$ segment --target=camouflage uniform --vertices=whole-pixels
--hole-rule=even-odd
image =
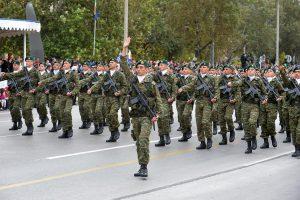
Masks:
[[[212,144],[212,138],[211,119],[211,115],[213,107],[213,103],[211,102],[211,98],[208,92],[203,89],[197,88],[202,85],[200,82],[199,76],[202,76],[201,74],[199,74],[196,79],[195,79],[190,83],[189,84],[182,87],[183,92],[190,91],[194,91],[194,97],[196,101],[196,110],[195,110],[197,129],[197,133],[198,139],[201,143],[199,147],[196,148],[199,149],[205,149],[206,147],[205,138],[207,138],[207,144],[208,142],[207,148],[211,148]],[[220,95],[216,78],[210,75],[203,75],[203,80],[208,86],[213,95],[212,99],[213,98],[219,99]]]
[[[160,94],[162,100],[162,104],[164,112],[162,113],[161,114],[158,120],[158,131],[160,139],[158,143],[154,146],[165,146],[166,143],[167,145],[171,143],[170,137],[171,129],[171,115],[170,117],[171,111],[172,103],[168,102],[168,98],[173,98],[175,101],[177,88],[176,85],[176,79],[175,75],[170,74],[166,73],[165,75],[160,75],[167,87],[168,93],[160,86],[161,84],[157,74],[153,74],[153,79],[157,84]],[[160,74],[162,73],[160,72],[156,72]]]
[[[41,120],[41,124],[37,126],[39,127],[43,127],[47,124],[49,119],[48,120],[47,113],[48,115],[47,106],[47,95],[45,92],[45,87],[41,86],[38,86],[36,90],[36,101],[37,111],[39,115],[39,119]],[[45,71],[42,75],[40,72],[40,79],[43,80],[49,77],[49,74]]]
[[[193,92],[185,92],[183,93],[177,94],[176,101],[177,112],[178,118],[183,136],[183,137],[178,140],[179,142],[183,142],[188,141],[188,138],[190,138],[192,134],[192,129],[191,131],[192,123],[191,125],[192,117],[192,113],[194,105],[194,101],[191,103],[187,103],[188,100],[193,99]],[[194,77],[190,75],[186,77],[182,76],[177,78],[177,82],[176,84],[178,88],[180,88],[186,85],[191,82],[194,78]]]
[[[101,87],[102,88],[104,89],[105,101],[107,116],[108,121],[109,125],[109,129],[111,133],[111,135],[107,142],[116,142],[119,138],[120,133],[118,129],[119,125],[118,116],[118,111],[120,108],[120,96],[124,95],[128,94],[127,93],[128,88],[125,76],[122,72],[118,71],[115,71],[112,76],[111,75],[111,71],[107,71],[103,79],[99,80],[91,89],[92,92],[97,91],[99,91]],[[109,78],[110,75],[116,85],[116,89],[121,93],[119,97],[114,95],[115,92],[113,87],[109,84],[110,79]]]
[[[86,79],[93,73],[89,72],[85,72],[87,73],[81,72],[79,75],[80,85],[80,89],[78,97],[79,113],[80,111],[81,121],[83,122],[79,129],[85,129],[90,128],[91,122],[91,96],[87,94],[87,90],[90,89],[90,82],[88,81],[84,81],[84,79]]]
[[[275,126],[275,121],[277,117],[278,105],[277,98],[274,94],[267,90],[268,94],[268,103],[264,105],[260,105],[261,110],[260,115],[260,122],[262,133],[261,131],[261,136],[264,140],[264,144],[260,147],[263,149],[264,148],[269,148],[268,138],[271,137],[273,146],[276,147],[277,143],[275,137],[276,133]],[[284,91],[282,86],[280,82],[275,78],[269,82],[270,85],[274,87],[274,91],[279,95],[282,95]],[[264,80],[267,81],[269,80]]]
[[[40,80],[40,76],[38,70],[37,70],[33,67],[29,70],[27,69],[30,80],[24,78],[26,78],[25,68],[22,70],[15,73],[8,73],[3,76],[3,79],[16,79],[21,78],[20,81],[21,91],[22,103],[21,101],[22,107],[22,114],[26,124],[27,128],[26,132],[22,134],[25,135],[32,135],[33,131],[33,124],[34,118],[33,120],[32,110],[34,106],[34,94],[29,92],[32,89],[36,89],[37,85]]]
[[[125,132],[130,128],[130,124],[129,107],[129,97],[126,95],[125,95],[120,98],[121,104],[121,110],[122,118],[122,122],[124,125],[123,129],[120,130],[124,132]]]

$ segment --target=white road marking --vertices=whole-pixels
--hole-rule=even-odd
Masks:
[[[6,135],[0,136],[0,138],[13,137],[17,136],[21,136],[23,134],[16,134],[12,135]],[[34,132],[33,135],[34,137],[34,134],[46,133],[49,131],[44,131],[42,132]]]
[[[116,149],[120,149],[124,148],[133,147],[136,145],[134,144],[128,144],[130,145],[126,145],[114,147],[109,148],[99,149],[87,151],[80,152],[76,153],[60,155],[58,156],[47,157],[44,159],[51,160],[63,158],[76,156],[88,154],[94,153],[107,151]],[[182,137],[180,136],[171,138],[172,140],[174,139],[178,139]],[[150,143],[154,143],[159,141],[157,140],[152,140],[154,141],[150,141]],[[193,134],[194,137],[197,134]]]

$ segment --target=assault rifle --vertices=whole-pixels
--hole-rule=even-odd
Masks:
[[[266,86],[267,90],[268,93],[272,93],[276,98],[276,99],[280,98],[280,95],[277,93],[276,92],[274,86],[269,83],[267,79],[263,77],[262,79],[265,86]]]
[[[32,85],[32,81],[28,71],[27,67],[24,67],[23,70],[25,75],[23,79],[25,82],[26,85],[28,82],[29,88],[29,90],[32,90],[33,89]]]
[[[181,87],[185,85],[183,81],[183,77],[179,77],[179,79]],[[192,99],[189,93],[188,92],[187,90],[186,92],[185,92],[188,98],[188,100]]]
[[[246,95],[250,94],[253,99],[256,94],[262,102],[263,101],[267,98],[265,98],[259,93],[257,88],[252,85],[247,78],[243,79],[239,76],[241,75],[237,75],[237,76],[239,79],[244,81],[249,88],[245,93]]]
[[[68,86],[68,81],[65,76],[65,73],[62,69],[60,72],[61,78],[58,82],[59,87],[62,88],[64,85],[66,89],[67,94],[68,93],[70,92],[70,90]]]
[[[212,92],[207,84],[203,79],[201,75],[197,75],[197,77],[200,83],[200,85],[198,85],[196,89],[200,91],[203,91],[203,93],[208,92],[210,100],[214,98],[214,96]]]
[[[229,99],[230,101],[234,99],[233,96],[232,92],[232,88],[228,86],[228,82],[227,81],[225,76],[222,80],[222,82],[225,84],[220,86],[220,90],[221,90],[223,94],[227,94],[229,95]]]
[[[111,87],[113,90],[113,92],[117,92],[118,90],[116,86],[116,84],[114,80],[112,78],[109,72],[107,73],[106,73],[108,77],[109,80],[105,82],[104,83],[104,87],[103,87],[105,91],[108,91]]]
[[[132,82],[132,86],[136,93],[137,93],[137,97],[130,99],[130,103],[133,105],[139,103],[144,107],[147,109],[151,116],[151,118],[156,117],[157,117],[156,112],[151,109],[148,103],[148,101],[145,95],[141,90],[140,92],[140,90],[135,83]],[[155,123],[153,122],[152,123],[154,132],[155,130]]]
[[[159,73],[158,71],[157,76],[159,80],[159,84],[158,82],[157,86],[160,92],[161,91],[162,93],[166,93],[168,99],[171,98],[172,98],[172,97],[169,92],[168,89],[168,88],[162,77],[160,71]]]
[[[288,93],[290,94],[294,94],[293,98],[299,97],[300,95],[300,90],[298,86],[297,86],[293,80],[291,81],[293,85],[293,89],[289,90]]]
[[[12,78],[8,80],[8,87],[12,87],[15,88],[17,93],[20,93],[20,90],[19,92],[17,81],[13,78]]]

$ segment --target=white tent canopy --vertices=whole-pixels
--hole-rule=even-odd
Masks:
[[[10,19],[4,18],[0,18],[0,38],[7,37],[9,37],[19,35],[24,35],[24,58],[22,59],[25,59],[26,55],[26,34],[32,32],[40,32],[41,28],[41,24],[38,22],[33,21],[29,20]]]

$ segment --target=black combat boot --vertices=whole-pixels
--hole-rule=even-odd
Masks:
[[[252,153],[252,148],[253,150],[251,143],[251,141],[247,141],[247,148],[245,152],[245,154],[249,154]]]
[[[165,141],[166,145],[172,144],[171,143],[171,141],[170,134],[166,134],[165,137]]]
[[[33,135],[33,125],[34,124],[31,123],[27,124],[27,128],[26,132],[21,135],[25,136],[29,136]]]
[[[53,127],[48,131],[51,132],[57,132],[57,129],[56,122],[53,122]]]
[[[48,123],[49,119],[47,116],[41,120],[41,123],[36,127],[46,127],[44,126]]]
[[[296,145],[295,148],[296,148],[295,155],[292,157],[300,157],[300,145]]]
[[[58,120],[57,128],[57,132],[58,131],[62,129],[62,124],[61,120]]]
[[[103,124],[103,126],[108,126],[107,120],[104,119]]]
[[[58,137],[59,139],[63,139],[68,138],[68,131],[67,130],[63,130],[63,133],[59,136]]]
[[[218,131],[217,126],[217,122],[213,122],[213,135],[217,135]]]
[[[192,131],[193,130],[189,129],[186,134],[187,139],[190,139],[192,136]]]
[[[94,131],[89,134],[92,135],[98,135],[99,133],[99,125],[96,123],[94,123]]]
[[[18,129],[21,129],[22,127],[22,123],[23,125],[21,118],[18,122]]]
[[[87,120],[87,123],[86,126],[88,130],[91,126],[92,122],[89,118],[89,120]]]
[[[289,131],[287,131],[286,135],[286,139],[282,142],[285,143],[290,143],[291,141],[291,135]]]
[[[280,129],[279,133],[284,133],[286,130],[285,126],[281,125],[281,129]]]
[[[244,130],[243,127],[242,123],[239,123],[237,128],[234,129],[236,130]]]
[[[122,118],[121,122],[119,123],[121,124],[123,124],[127,121]]]
[[[200,145],[195,148],[198,150],[206,149],[206,145],[205,141],[201,141]]]
[[[295,157],[296,157],[297,153],[297,145],[294,145],[295,149],[295,152],[290,156]]]
[[[173,117],[171,118],[169,123],[172,124],[174,123],[174,118]]]
[[[241,140],[245,140],[245,136],[244,135],[241,139]]]
[[[142,166],[140,166],[140,170],[139,168],[138,172],[134,173],[134,177],[140,177],[142,168]]]
[[[187,133],[183,133],[183,135],[179,140],[178,138],[178,142],[187,142],[188,140],[186,134]]]
[[[160,139],[159,142],[154,145],[157,147],[165,146],[165,142],[163,134],[161,137],[160,135]]]
[[[212,140],[213,139],[209,138],[207,140],[207,149],[210,149],[212,146]]]
[[[87,121],[83,121],[82,125],[78,128],[80,129],[87,129]]]
[[[226,134],[222,134],[222,141],[218,143],[220,144],[218,145],[227,145],[227,134],[225,133]]]
[[[39,125],[36,127],[45,127],[44,122],[43,124],[43,119],[41,119],[41,121]]]
[[[275,137],[276,136],[271,136],[272,145],[273,147],[277,147],[277,141]]]
[[[141,167],[140,173],[140,177],[148,177],[148,173],[147,166],[146,164],[142,164]]]
[[[70,130],[67,130],[66,138],[71,138],[73,135],[73,129],[68,129]]]
[[[122,130],[121,128],[121,132],[127,132],[130,127],[130,122],[124,122],[124,126]]]
[[[10,128],[8,129],[11,130],[18,130],[17,122],[13,122],[13,126]]]
[[[113,130],[115,131],[111,131],[111,135],[109,139],[105,141],[108,142],[116,142],[119,138],[120,134],[118,130]]]
[[[180,125],[179,128],[178,127],[177,131],[182,131],[182,129]]]
[[[101,134],[103,133],[104,126],[103,128],[103,123],[99,123],[98,131],[100,135]]]
[[[264,138],[264,142],[262,146],[260,146],[261,149],[265,149],[270,147],[269,146],[268,138]]]
[[[229,142],[232,142],[230,143],[234,142],[235,138],[235,132],[236,131],[232,130],[230,132]]]
[[[257,148],[257,141],[256,137],[253,137],[252,140],[252,150],[256,150]]]
[[[114,135],[114,139],[117,141],[119,139],[120,135],[120,133],[118,129],[116,131],[115,129]]]

